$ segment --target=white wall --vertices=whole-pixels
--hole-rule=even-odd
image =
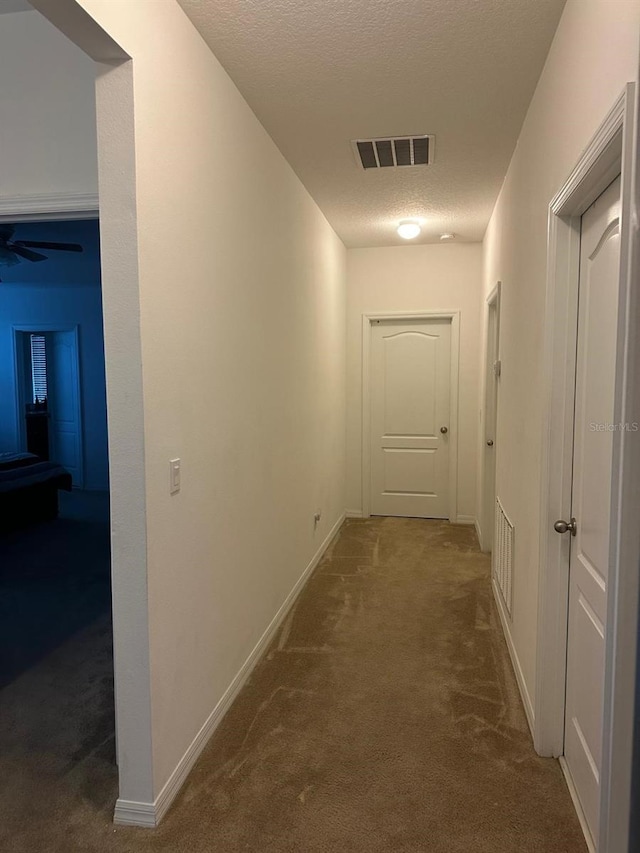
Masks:
[[[100,133],[101,193],[106,333],[112,465],[119,466],[118,420],[126,418],[121,385],[109,373],[111,351],[119,372],[123,367],[114,349],[121,336],[114,317],[139,286],[143,395],[147,561],[131,567],[138,580],[134,595],[148,594],[153,777],[152,797],[158,793],[344,509],[345,419],[345,249],[227,76],[174,0],[123,4],[105,0],[82,0],[81,5],[134,60],[129,70],[101,69],[97,103],[132,73],[134,111],[131,141],[127,127],[114,133],[115,111]],[[130,763],[137,755],[130,727],[119,744],[126,799],[148,800],[145,780]],[[39,2],[63,25],[76,26],[78,4]],[[128,696],[137,690],[131,665],[120,646],[118,672]],[[182,491],[169,496],[169,458],[182,458]],[[115,536],[126,536],[125,497],[114,493]],[[119,168],[118,145],[129,169],[130,141],[135,144],[135,181]],[[119,599],[124,599],[124,549],[117,547]],[[123,250],[129,258],[124,275],[108,273],[107,266],[120,264]],[[111,469],[114,492],[121,492],[126,473]],[[139,529],[128,550],[145,557]],[[122,221],[130,217],[133,228],[123,239]],[[314,531],[313,514],[321,508],[323,520]],[[130,251],[137,237],[137,269]],[[135,636],[129,623],[121,635]]]
[[[349,250],[347,254],[347,315],[348,319],[347,368],[347,510],[358,512],[362,509],[362,317],[365,313],[436,311],[460,310],[459,436],[458,483],[458,515],[476,518],[476,487],[478,416],[479,346],[481,307],[481,244],[447,244]]]
[[[94,63],[36,11],[27,11],[0,15],[0,139],[0,206],[8,197],[59,194],[96,194],[97,190]]]
[[[623,0],[568,0],[484,241],[484,290],[487,295],[497,280],[502,280],[501,345],[502,374],[500,379],[497,435],[497,491],[515,527],[516,542],[512,636],[531,704],[535,703],[536,626],[538,601],[540,468],[543,401],[542,350],[547,248],[546,239],[548,204],[569,174],[578,157],[628,81],[636,80],[640,31],[640,4]]]

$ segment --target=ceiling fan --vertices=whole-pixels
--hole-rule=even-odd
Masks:
[[[0,266],[13,266],[25,260],[33,262],[39,262],[47,260],[48,256],[32,250],[36,249],[75,252],[83,252],[83,247],[79,244],[56,242],[21,240],[12,240],[15,230],[15,226],[6,224],[0,224]]]

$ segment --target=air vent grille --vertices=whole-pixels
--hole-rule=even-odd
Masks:
[[[512,616],[513,590],[514,529],[506,514],[499,498],[496,499],[496,526],[492,560],[492,567],[494,580],[499,590],[508,614]]]
[[[427,135],[361,140],[353,140],[352,144],[357,164],[362,168],[366,170],[372,169],[427,165],[433,162],[434,137]]]

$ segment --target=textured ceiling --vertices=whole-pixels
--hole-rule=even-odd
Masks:
[[[181,4],[347,246],[391,245],[402,242],[393,229],[401,218],[421,217],[426,225],[419,242],[434,242],[443,231],[452,231],[468,242],[482,238],[564,4],[564,0],[180,0]],[[435,163],[429,167],[364,172],[355,165],[350,139],[423,133],[436,134]]]

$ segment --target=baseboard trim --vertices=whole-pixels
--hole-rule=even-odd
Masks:
[[[455,523],[462,525],[477,525],[477,521],[475,517],[470,515],[461,515],[457,515]]]
[[[178,763],[174,770],[153,803],[141,803],[124,800],[117,801],[114,813],[114,822],[118,824],[146,827],[154,827],[158,825],[174,800],[202,751],[253,670],[277,630],[281,625],[309,577],[338,533],[345,519],[344,512],[332,527],[252,651]]]
[[[516,677],[528,724],[533,738],[535,729],[535,714],[533,704],[527,687],[522,668],[512,637],[507,614],[498,587],[493,578],[492,581],[492,587],[494,600],[496,605],[512,664]]]
[[[571,775],[564,756],[560,756],[558,759],[575,809],[577,814],[580,825],[583,832],[589,853],[596,853],[596,848],[581,804]]]
[[[363,518],[362,510],[346,510],[345,514],[345,518],[350,519],[359,519]]]
[[[116,803],[114,814],[114,823],[121,825],[128,825],[149,828],[153,828],[157,825],[156,814],[156,809],[153,803],[147,803],[118,799]]]
[[[478,518],[474,519],[474,525],[479,544],[480,550],[484,552],[482,532]]]

